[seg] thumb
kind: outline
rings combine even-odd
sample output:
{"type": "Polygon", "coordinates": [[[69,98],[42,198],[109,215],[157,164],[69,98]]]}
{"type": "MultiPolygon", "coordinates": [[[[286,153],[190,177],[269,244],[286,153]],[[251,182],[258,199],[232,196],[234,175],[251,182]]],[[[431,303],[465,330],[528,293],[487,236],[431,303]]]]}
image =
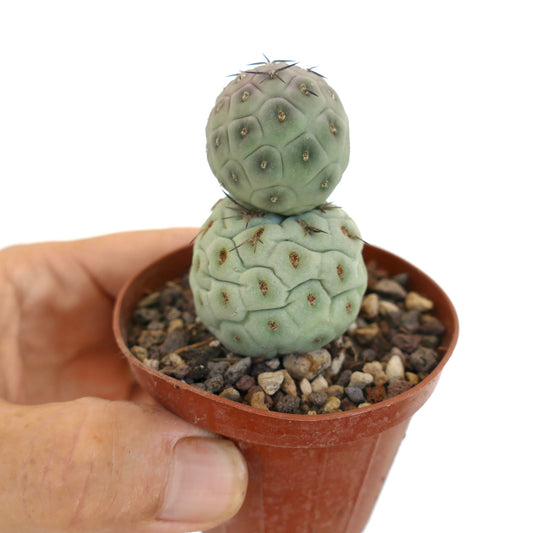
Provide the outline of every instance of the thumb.
{"type": "Polygon", "coordinates": [[[69,402],[27,407],[0,402],[0,532],[37,533],[95,531],[145,533],[174,533],[211,528],[235,514],[242,503],[247,483],[246,465],[239,451],[231,442],[216,437],[183,421],[161,408],[125,402],[111,402],[90,397],[69,402]]]}

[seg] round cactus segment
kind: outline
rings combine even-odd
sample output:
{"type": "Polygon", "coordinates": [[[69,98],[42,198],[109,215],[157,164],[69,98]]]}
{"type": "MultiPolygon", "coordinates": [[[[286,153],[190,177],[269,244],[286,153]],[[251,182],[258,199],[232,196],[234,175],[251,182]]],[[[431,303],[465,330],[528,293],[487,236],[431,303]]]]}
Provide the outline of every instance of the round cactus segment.
{"type": "Polygon", "coordinates": [[[284,217],[276,214],[250,210],[229,197],[217,203],[210,216],[201,229],[194,245],[192,264],[189,277],[198,317],[225,347],[236,354],[266,358],[289,353],[304,353],[321,347],[345,331],[357,315],[367,283],[367,275],[362,256],[363,243],[356,225],[342,209],[327,205],[297,215],[284,217]]]}
{"type": "Polygon", "coordinates": [[[206,129],[208,161],[214,174],[229,194],[240,202],[260,210],[287,215],[291,215],[312,209],[325,202],[340,180],[349,160],[349,133],[348,120],[341,102],[324,78],[312,70],[281,62],[272,62],[241,73],[224,88],[210,114],[206,129]]]}

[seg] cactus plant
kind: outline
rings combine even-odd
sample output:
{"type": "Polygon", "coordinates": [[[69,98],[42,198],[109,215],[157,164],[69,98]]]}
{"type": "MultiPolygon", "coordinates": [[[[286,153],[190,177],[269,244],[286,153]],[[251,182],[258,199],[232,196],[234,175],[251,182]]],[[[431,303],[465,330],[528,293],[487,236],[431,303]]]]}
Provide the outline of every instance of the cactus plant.
{"type": "Polygon", "coordinates": [[[237,354],[268,358],[279,354],[302,353],[319,348],[344,332],[357,315],[367,283],[367,275],[362,256],[363,242],[355,222],[342,209],[325,202],[340,179],[349,158],[348,121],[337,95],[315,71],[303,69],[291,63],[274,61],[240,74],[222,91],[209,118],[206,130],[208,160],[214,173],[228,192],[227,197],[217,203],[196,239],[189,279],[198,317],[226,348],[237,354]]]}
{"type": "Polygon", "coordinates": [[[346,329],[355,318],[366,287],[366,272],[361,253],[363,245],[356,224],[342,209],[329,206],[286,217],[271,213],[254,212],[236,204],[229,198],[219,202],[202,228],[195,244],[190,280],[194,293],[196,311],[201,320],[227,348],[238,354],[268,357],[283,353],[312,351],[326,344],[346,329]]]}
{"type": "Polygon", "coordinates": [[[340,99],[322,76],[309,69],[303,69],[291,63],[276,62],[262,65],[238,75],[220,94],[209,117],[206,129],[208,160],[212,171],[229,194],[242,203],[251,205],[263,210],[287,215],[296,214],[316,207],[325,201],[338,183],[348,163],[349,155],[349,138],[348,121],[340,99]]]}

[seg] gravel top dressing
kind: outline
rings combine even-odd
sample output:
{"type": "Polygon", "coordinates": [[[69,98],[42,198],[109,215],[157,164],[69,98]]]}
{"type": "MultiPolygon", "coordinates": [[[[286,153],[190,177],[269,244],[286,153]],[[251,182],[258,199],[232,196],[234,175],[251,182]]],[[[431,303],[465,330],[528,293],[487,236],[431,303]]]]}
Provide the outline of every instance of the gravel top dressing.
{"type": "Polygon", "coordinates": [[[369,278],[368,287],[357,319],[344,333],[322,348],[305,354],[290,354],[270,359],[254,358],[234,354],[225,349],[197,318],[187,278],[172,280],[155,292],[145,295],[134,311],[128,334],[128,345],[132,353],[147,366],[213,394],[258,408],[286,413],[315,415],[339,412],[367,406],[397,395],[413,387],[436,367],[444,352],[441,343],[445,327],[432,313],[433,302],[423,295],[409,290],[409,280],[406,274],[391,275],[372,262],[367,266],[369,278]]]}

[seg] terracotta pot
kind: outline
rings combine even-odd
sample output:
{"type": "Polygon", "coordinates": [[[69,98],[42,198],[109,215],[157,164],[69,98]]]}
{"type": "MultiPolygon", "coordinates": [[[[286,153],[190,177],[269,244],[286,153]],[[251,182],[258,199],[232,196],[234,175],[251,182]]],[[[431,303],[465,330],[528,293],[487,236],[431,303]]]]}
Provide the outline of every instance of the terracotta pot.
{"type": "Polygon", "coordinates": [[[371,406],[340,413],[321,415],[292,415],[260,410],[207,393],[148,368],[131,354],[125,343],[127,327],[134,309],[141,296],[188,271],[192,253],[191,247],[181,249],[153,263],[132,279],[122,290],[116,303],[114,318],[114,329],[117,341],[140,385],[169,410],[184,419],[233,440],[245,455],[249,468],[249,487],[244,505],[234,519],[210,532],[226,533],[357,533],[363,530],[412,416],[425,402],[434,390],[441,372],[452,352],[458,336],[458,320],[452,304],[440,287],[425,274],[401,258],[367,244],[364,253],[366,262],[373,259],[392,273],[407,272],[410,277],[410,287],[435,301],[435,315],[445,324],[447,332],[443,342],[446,352],[435,370],[425,379],[405,393],[371,406]]]}

